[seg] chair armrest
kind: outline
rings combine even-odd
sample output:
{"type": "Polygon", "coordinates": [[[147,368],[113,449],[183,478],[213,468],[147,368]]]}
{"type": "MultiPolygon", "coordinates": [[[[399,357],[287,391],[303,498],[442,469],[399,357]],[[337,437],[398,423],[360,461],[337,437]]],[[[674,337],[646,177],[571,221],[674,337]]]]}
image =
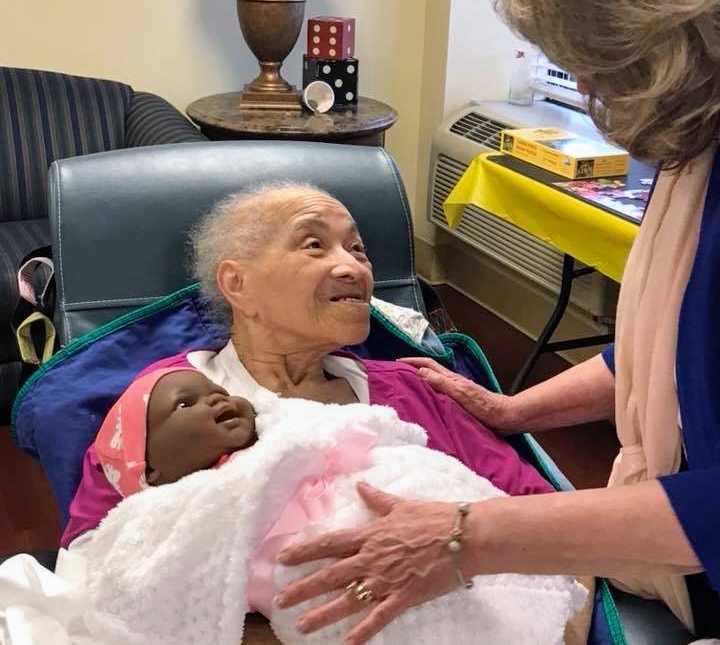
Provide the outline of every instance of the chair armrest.
{"type": "Polygon", "coordinates": [[[693,636],[662,602],[654,600],[646,600],[612,588],[611,592],[624,630],[627,645],[685,645],[694,640],[693,636]]]}
{"type": "Polygon", "coordinates": [[[126,148],[174,143],[204,142],[208,140],[195,127],[192,123],[167,101],[156,95],[144,92],[134,92],[126,118],[126,148]]]}

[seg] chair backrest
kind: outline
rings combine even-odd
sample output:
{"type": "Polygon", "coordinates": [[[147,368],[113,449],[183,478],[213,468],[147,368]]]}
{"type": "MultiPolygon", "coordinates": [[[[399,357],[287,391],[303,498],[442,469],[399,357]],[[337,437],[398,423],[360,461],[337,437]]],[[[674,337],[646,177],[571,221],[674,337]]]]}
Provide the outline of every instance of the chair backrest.
{"type": "Polygon", "coordinates": [[[125,116],[132,97],[132,89],[126,84],[44,71],[0,67],[0,189],[0,221],[40,219],[47,217],[47,174],[50,163],[57,159],[116,149],[125,145],[125,116]]]}
{"type": "Polygon", "coordinates": [[[375,269],[376,293],[381,298],[423,311],[422,299],[414,268],[412,221],[402,181],[393,160],[380,148],[297,142],[249,141],[168,145],[125,150],[61,160],[52,165],[49,178],[50,214],[57,285],[57,328],[63,344],[120,315],[189,284],[187,235],[189,229],[216,201],[231,193],[267,182],[282,180],[310,182],[333,194],[348,207],[358,223],[375,269]]]}

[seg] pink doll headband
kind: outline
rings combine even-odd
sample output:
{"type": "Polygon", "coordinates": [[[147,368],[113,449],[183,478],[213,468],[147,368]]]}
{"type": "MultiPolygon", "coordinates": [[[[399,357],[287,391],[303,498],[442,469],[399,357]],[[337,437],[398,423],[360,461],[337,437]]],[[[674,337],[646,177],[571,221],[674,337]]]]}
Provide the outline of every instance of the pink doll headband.
{"type": "Polygon", "coordinates": [[[131,383],[110,410],[102,424],[95,441],[94,445],[105,475],[112,486],[124,497],[131,495],[147,488],[146,471],[147,408],[151,393],[160,378],[172,372],[187,371],[189,367],[175,367],[156,370],[140,377],[131,383]]]}

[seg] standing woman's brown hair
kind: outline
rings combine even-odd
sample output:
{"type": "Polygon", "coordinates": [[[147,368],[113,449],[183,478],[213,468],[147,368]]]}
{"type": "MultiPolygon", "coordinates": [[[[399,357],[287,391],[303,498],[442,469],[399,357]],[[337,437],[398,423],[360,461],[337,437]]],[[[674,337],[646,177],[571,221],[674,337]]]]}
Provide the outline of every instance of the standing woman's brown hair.
{"type": "Polygon", "coordinates": [[[596,124],[609,138],[625,148],[633,155],[667,168],[682,165],[699,154],[717,137],[720,115],[720,6],[719,0],[495,0],[496,8],[512,28],[541,49],[552,61],[573,74],[585,85],[589,94],[589,112],[596,124]]]}

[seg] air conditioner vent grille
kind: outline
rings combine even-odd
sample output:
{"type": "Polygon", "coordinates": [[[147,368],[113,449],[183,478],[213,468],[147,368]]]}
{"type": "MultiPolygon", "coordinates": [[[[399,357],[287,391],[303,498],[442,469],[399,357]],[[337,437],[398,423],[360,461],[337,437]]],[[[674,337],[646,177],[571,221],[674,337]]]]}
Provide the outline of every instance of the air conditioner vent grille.
{"type": "MultiPolygon", "coordinates": [[[[468,206],[460,223],[453,233],[476,248],[488,254],[503,264],[529,277],[550,290],[559,290],[562,267],[562,253],[518,228],[474,206],[468,206]]],[[[434,179],[431,221],[449,231],[443,208],[443,204],[454,186],[467,168],[464,164],[441,154],[437,158],[434,179]]]]}
{"type": "Polygon", "coordinates": [[[469,112],[456,121],[450,128],[450,132],[471,140],[493,150],[500,151],[500,134],[504,129],[512,127],[484,116],[476,112],[469,112]]]}

